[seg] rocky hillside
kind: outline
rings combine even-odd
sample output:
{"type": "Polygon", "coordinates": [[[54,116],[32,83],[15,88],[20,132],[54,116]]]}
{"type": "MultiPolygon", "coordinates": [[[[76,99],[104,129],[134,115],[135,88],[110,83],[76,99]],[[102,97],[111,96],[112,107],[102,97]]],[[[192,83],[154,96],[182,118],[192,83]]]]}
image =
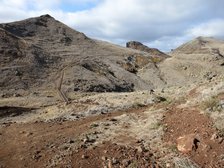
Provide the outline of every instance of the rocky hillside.
{"type": "Polygon", "coordinates": [[[55,82],[62,72],[64,72],[63,87],[68,91],[89,91],[99,92],[110,91],[122,92],[146,89],[151,89],[153,87],[153,81],[146,81],[137,75],[139,69],[147,65],[156,71],[156,68],[152,59],[152,55],[139,51],[125,48],[108,43],[88,38],[86,35],[72,29],[48,15],[44,15],[39,17],[11,23],[4,24],[0,24],[2,40],[0,44],[1,50],[1,77],[0,81],[1,85],[8,90],[30,89],[39,87],[47,89],[54,87],[55,82]]]}
{"type": "Polygon", "coordinates": [[[156,49],[152,49],[137,42],[128,43],[129,49],[101,41],[94,40],[79,32],[72,29],[48,15],[38,17],[12,23],[0,24],[0,167],[8,168],[17,167],[52,168],[59,167],[112,168],[148,167],[173,168],[188,167],[219,168],[224,167],[224,82],[224,42],[213,38],[199,37],[177,48],[167,55],[156,49]],[[62,83],[62,89],[58,89],[62,83]]]}
{"type": "Polygon", "coordinates": [[[43,53],[45,52],[40,48],[9,32],[4,29],[0,28],[0,57],[1,67],[0,69],[1,73],[0,86],[3,88],[9,88],[13,87],[15,89],[28,89],[29,86],[27,85],[31,80],[34,85],[36,85],[41,81],[38,76],[42,76],[42,78],[46,78],[46,74],[44,73],[45,65],[46,67],[45,61],[45,57],[47,53],[43,53]]]}
{"type": "Polygon", "coordinates": [[[168,56],[168,55],[155,48],[150,48],[145,45],[142,44],[142,43],[135,41],[129,41],[131,42],[127,42],[126,45],[127,48],[130,48],[146,52],[150,53],[155,59],[156,57],[161,59],[162,60],[170,56],[168,56]]]}
{"type": "Polygon", "coordinates": [[[42,16],[11,23],[0,24],[0,29],[1,41],[0,45],[1,73],[0,84],[3,88],[12,93],[22,90],[26,90],[30,91],[40,88],[44,90],[54,89],[62,73],[64,73],[64,77],[62,83],[64,91],[69,92],[79,91],[90,92],[128,92],[138,90],[149,90],[153,88],[163,88],[167,86],[179,86],[195,84],[223,76],[224,54],[224,42],[217,39],[200,37],[177,48],[168,55],[156,49],[150,48],[138,42],[134,41],[128,42],[126,48],[102,41],[92,39],[81,33],[67,26],[48,15],[42,16]]]}
{"type": "Polygon", "coordinates": [[[178,86],[196,84],[203,82],[210,81],[216,78],[221,79],[224,75],[224,56],[223,58],[224,52],[224,42],[213,38],[199,37],[179,47],[170,53],[169,53],[172,57],[167,59],[158,66],[160,70],[164,80],[166,81],[168,85],[180,85],[178,86]]]}

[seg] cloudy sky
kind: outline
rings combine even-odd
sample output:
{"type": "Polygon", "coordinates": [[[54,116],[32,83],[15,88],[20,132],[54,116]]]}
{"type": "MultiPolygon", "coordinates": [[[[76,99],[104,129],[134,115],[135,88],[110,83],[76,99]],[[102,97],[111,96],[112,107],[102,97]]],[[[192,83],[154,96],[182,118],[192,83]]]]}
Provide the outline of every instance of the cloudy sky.
{"type": "Polygon", "coordinates": [[[48,13],[56,19],[61,21],[75,29],[85,33],[90,37],[109,41],[121,45],[130,40],[137,40],[151,47],[155,47],[165,51],[175,48],[181,44],[198,36],[212,36],[217,38],[224,39],[224,0],[0,0],[0,23],[9,22],[42,15],[48,13]]]}

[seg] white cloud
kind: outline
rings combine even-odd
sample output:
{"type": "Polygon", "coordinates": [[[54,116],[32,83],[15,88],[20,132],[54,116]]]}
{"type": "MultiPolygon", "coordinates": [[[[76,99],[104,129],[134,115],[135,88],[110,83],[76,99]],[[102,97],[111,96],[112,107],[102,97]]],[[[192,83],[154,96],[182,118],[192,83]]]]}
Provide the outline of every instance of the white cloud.
{"type": "Polygon", "coordinates": [[[193,36],[201,36],[218,37],[223,37],[224,39],[224,19],[214,19],[216,20],[212,20],[205,23],[200,24],[195,26],[191,29],[187,31],[187,33],[193,36]]]}
{"type": "MultiPolygon", "coordinates": [[[[174,9],[174,3],[175,1],[163,4],[164,0],[154,0],[150,1],[142,0],[105,0],[102,4],[91,10],[78,12],[74,13],[70,13],[67,22],[71,25],[75,26],[79,29],[90,30],[90,34],[95,35],[99,35],[106,36],[110,38],[117,38],[123,36],[125,37],[130,35],[130,33],[139,33],[135,30],[139,30],[143,34],[142,30],[147,31],[143,33],[150,32],[154,36],[158,32],[151,32],[152,31],[159,30],[158,34],[166,34],[168,30],[175,32],[176,30],[174,26],[181,20],[186,18],[190,15],[194,14],[193,12],[185,9],[185,3],[176,3],[174,9]],[[163,28],[165,27],[161,24],[165,24],[168,28],[163,28]]],[[[190,7],[194,5],[196,3],[190,3],[190,7]]]]}
{"type": "Polygon", "coordinates": [[[7,22],[37,16],[48,13],[57,19],[80,31],[85,33],[91,37],[103,39],[120,44],[124,44],[127,40],[138,40],[151,46],[166,50],[174,48],[181,43],[193,37],[200,36],[208,36],[223,37],[224,23],[223,19],[216,19],[224,17],[223,9],[224,1],[218,0],[190,0],[186,1],[174,0],[97,0],[27,0],[0,0],[0,22],[7,22]],[[68,12],[64,7],[62,11],[61,5],[66,5],[64,4],[77,6],[79,5],[94,4],[84,10],[76,12],[68,12]]]}

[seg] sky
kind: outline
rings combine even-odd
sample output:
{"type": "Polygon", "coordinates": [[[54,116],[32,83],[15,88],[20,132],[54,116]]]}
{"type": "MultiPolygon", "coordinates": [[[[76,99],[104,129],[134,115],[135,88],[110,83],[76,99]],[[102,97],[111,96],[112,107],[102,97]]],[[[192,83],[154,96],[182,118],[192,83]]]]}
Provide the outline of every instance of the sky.
{"type": "Polygon", "coordinates": [[[5,23],[25,19],[31,17],[36,17],[45,14],[49,14],[56,19],[83,33],[92,38],[108,41],[120,45],[124,46],[127,41],[135,40],[141,42],[147,46],[157,48],[163,51],[169,51],[190,40],[199,36],[216,37],[214,38],[224,39],[224,0],[0,0],[0,23],[5,23]]]}

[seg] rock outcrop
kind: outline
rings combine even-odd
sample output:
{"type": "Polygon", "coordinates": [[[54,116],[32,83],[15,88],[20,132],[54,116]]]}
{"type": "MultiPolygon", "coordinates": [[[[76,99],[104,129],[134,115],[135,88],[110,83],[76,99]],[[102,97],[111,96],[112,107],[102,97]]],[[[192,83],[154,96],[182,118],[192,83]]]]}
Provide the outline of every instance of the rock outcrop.
{"type": "Polygon", "coordinates": [[[164,59],[170,56],[168,56],[168,55],[155,48],[149,48],[148,46],[144,45],[141,43],[137,41],[129,41],[131,42],[127,42],[126,45],[127,48],[130,48],[142,51],[149,53],[154,57],[161,57],[159,58],[164,59]]]}

